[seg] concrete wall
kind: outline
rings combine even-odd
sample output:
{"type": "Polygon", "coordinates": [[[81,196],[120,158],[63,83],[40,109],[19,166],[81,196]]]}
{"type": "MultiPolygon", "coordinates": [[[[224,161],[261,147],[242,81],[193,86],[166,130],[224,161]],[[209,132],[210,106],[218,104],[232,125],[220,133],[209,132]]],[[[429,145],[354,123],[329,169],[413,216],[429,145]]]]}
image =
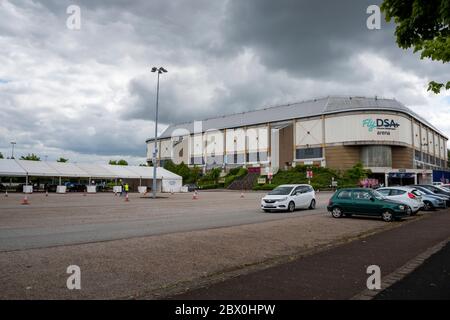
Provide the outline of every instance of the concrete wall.
{"type": "Polygon", "coordinates": [[[293,145],[294,141],[293,134],[293,126],[291,125],[279,130],[279,165],[280,169],[285,167],[286,163],[292,163],[294,157],[293,152],[293,145]]]}
{"type": "Polygon", "coordinates": [[[329,146],[325,148],[326,160],[327,167],[344,170],[353,167],[356,163],[360,161],[360,146],[329,146]]]}
{"type": "Polygon", "coordinates": [[[414,150],[414,149],[406,147],[401,147],[393,146],[392,149],[392,168],[398,169],[407,168],[413,168],[414,150]]]}

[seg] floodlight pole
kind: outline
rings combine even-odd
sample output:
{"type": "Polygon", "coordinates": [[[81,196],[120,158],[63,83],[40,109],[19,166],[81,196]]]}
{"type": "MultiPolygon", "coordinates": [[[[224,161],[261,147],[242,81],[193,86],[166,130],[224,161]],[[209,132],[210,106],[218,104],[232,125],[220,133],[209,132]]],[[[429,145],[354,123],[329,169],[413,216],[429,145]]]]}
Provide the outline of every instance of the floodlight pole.
{"type": "Polygon", "coordinates": [[[158,149],[157,145],[158,141],[158,122],[159,100],[159,86],[160,74],[168,71],[162,67],[159,68],[153,67],[151,72],[157,72],[157,87],[156,102],[155,123],[154,145],[153,158],[153,176],[152,193],[152,197],[156,199],[157,177],[157,159],[158,149]]]}
{"type": "Polygon", "coordinates": [[[10,142],[11,144],[12,149],[11,154],[11,159],[14,159],[14,147],[16,143],[17,142],[10,142]]]}

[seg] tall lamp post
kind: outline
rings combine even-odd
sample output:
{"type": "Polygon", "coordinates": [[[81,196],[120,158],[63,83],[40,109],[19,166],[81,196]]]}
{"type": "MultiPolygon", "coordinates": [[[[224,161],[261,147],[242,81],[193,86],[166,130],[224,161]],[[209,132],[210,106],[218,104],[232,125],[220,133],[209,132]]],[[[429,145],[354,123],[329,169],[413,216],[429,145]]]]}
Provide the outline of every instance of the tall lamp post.
{"type": "Polygon", "coordinates": [[[12,142],[14,141],[10,142],[11,144],[12,149],[11,152],[11,159],[14,159],[14,147],[16,144],[16,142],[12,142]]]}
{"type": "Polygon", "coordinates": [[[158,139],[157,134],[158,136],[158,115],[159,93],[159,84],[160,74],[164,73],[168,73],[166,69],[162,67],[156,68],[158,67],[152,67],[151,72],[157,72],[157,86],[156,105],[155,126],[154,142],[153,161],[153,177],[152,194],[153,198],[156,198],[157,178],[156,180],[157,174],[157,156],[158,150],[157,145],[158,139]]]}

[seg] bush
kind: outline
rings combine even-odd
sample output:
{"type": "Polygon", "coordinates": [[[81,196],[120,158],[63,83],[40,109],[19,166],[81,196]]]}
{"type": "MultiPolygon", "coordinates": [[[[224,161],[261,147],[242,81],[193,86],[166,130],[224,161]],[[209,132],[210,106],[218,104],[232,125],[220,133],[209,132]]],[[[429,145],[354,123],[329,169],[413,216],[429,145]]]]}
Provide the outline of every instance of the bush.
{"type": "Polygon", "coordinates": [[[256,183],[253,189],[256,190],[270,190],[279,185],[286,184],[305,184],[310,181],[306,177],[307,170],[313,170],[313,178],[310,179],[311,184],[314,189],[327,189],[331,187],[331,182],[333,179],[338,182],[338,187],[354,187],[358,185],[360,180],[367,176],[370,172],[364,169],[362,164],[358,163],[352,168],[341,173],[341,172],[325,167],[310,167],[301,165],[285,170],[280,170],[273,178],[270,184],[259,185],[256,183]]]}

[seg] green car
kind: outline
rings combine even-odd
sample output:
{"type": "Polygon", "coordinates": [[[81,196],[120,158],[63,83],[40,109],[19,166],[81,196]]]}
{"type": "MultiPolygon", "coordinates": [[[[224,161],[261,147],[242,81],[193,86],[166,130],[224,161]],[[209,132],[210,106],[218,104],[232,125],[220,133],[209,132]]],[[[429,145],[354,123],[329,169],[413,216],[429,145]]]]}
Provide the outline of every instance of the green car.
{"type": "Polygon", "coordinates": [[[334,218],[339,218],[343,216],[361,215],[382,217],[384,221],[389,222],[402,217],[407,216],[407,206],[403,205],[402,203],[387,199],[387,198],[375,190],[360,188],[346,188],[337,190],[329,201],[327,208],[334,218]]]}

